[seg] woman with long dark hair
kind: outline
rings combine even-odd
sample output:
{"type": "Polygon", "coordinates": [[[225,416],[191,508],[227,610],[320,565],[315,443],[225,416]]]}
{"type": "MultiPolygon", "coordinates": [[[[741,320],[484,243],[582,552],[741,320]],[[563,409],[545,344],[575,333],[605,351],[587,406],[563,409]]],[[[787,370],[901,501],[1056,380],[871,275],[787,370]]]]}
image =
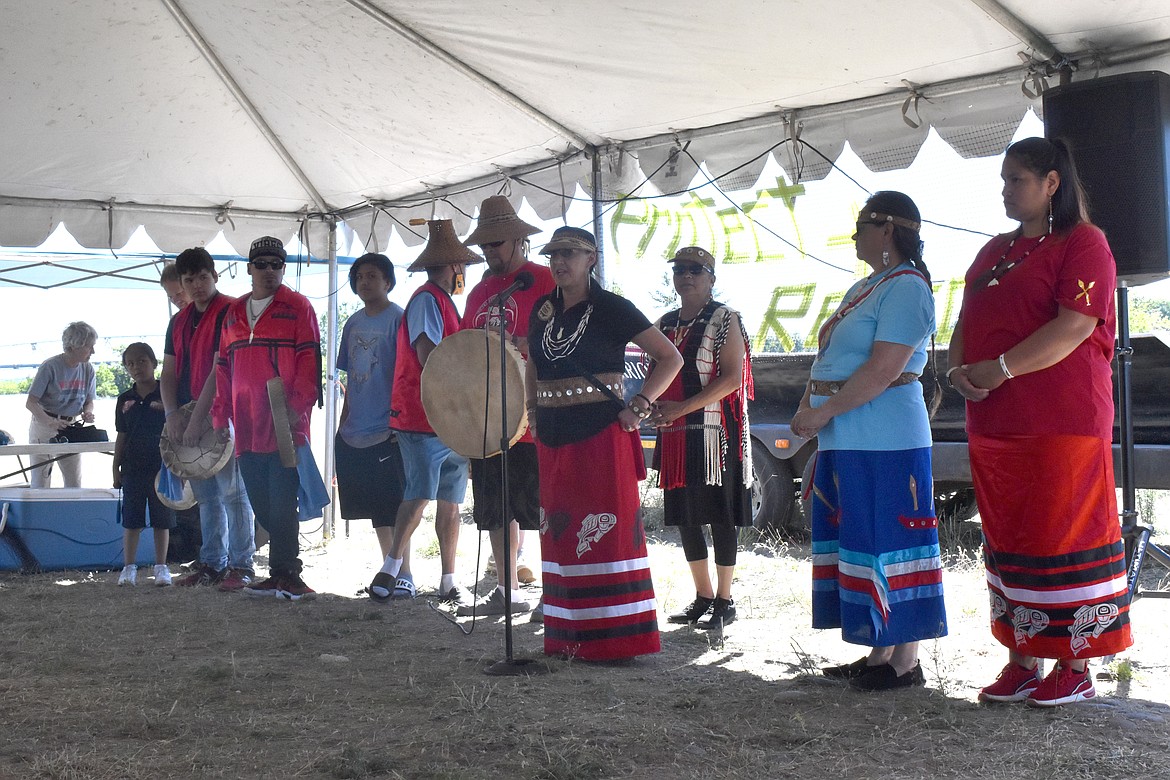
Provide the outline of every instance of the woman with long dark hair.
{"type": "Polygon", "coordinates": [[[919,641],[946,635],[939,546],[933,500],[929,415],[919,377],[927,362],[927,348],[935,331],[935,308],[929,273],[923,261],[920,212],[909,196],[885,190],[872,195],[859,214],[854,237],[857,255],[873,272],[853,286],[818,334],[818,349],[807,390],[791,426],[799,436],[819,438],[812,490],[813,570],[813,625],[817,628],[840,628],[844,641],[872,648],[868,654],[854,662],[822,669],[826,676],[847,681],[855,688],[871,692],[926,684],[918,657],[919,641]]]}
{"type": "Polygon", "coordinates": [[[1002,167],[1004,207],[1008,216],[1019,221],[1019,227],[986,243],[967,273],[963,307],[949,348],[948,380],[967,400],[967,423],[972,474],[983,530],[993,636],[1008,648],[1010,658],[995,682],[980,691],[980,700],[1054,707],[1095,697],[1087,659],[1118,653],[1131,644],[1124,553],[1117,515],[1111,444],[1114,413],[1111,378],[1115,328],[1115,262],[1103,233],[1089,222],[1086,200],[1070,151],[1062,141],[1028,137],[1008,147],[1002,167]],[[1042,657],[1058,660],[1046,678],[1039,662],[1042,657]]]}

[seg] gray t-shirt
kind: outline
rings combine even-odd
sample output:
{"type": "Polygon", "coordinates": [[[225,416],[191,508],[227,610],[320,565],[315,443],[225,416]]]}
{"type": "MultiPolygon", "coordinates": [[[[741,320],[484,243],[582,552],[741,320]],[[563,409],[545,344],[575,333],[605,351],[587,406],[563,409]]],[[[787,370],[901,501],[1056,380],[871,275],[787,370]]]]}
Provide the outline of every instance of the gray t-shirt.
{"type": "Polygon", "coordinates": [[[96,376],[94,366],[87,361],[70,368],[64,354],[59,354],[45,361],[39,368],[29,391],[30,396],[39,398],[42,406],[47,413],[63,417],[70,417],[79,415],[86,403],[96,398],[96,376]]]}

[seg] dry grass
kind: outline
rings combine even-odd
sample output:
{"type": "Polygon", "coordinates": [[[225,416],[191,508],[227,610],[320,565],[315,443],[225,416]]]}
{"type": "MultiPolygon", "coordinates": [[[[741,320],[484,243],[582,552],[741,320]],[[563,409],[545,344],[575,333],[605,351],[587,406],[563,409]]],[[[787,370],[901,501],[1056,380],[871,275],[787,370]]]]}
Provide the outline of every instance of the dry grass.
{"type": "MultiPolygon", "coordinates": [[[[0,778],[131,780],[154,778],[528,778],[550,780],[605,778],[1118,778],[1170,776],[1169,601],[1140,600],[1132,612],[1139,645],[1116,665],[1118,681],[1098,683],[1099,701],[1053,712],[977,705],[974,688],[995,676],[1003,657],[987,635],[981,570],[972,558],[952,558],[946,576],[951,636],[922,646],[929,688],[884,695],[859,695],[816,674],[823,663],[853,660],[859,653],[833,634],[808,629],[809,552],[802,546],[762,541],[741,554],[736,591],[741,617],[722,637],[663,623],[663,653],[621,666],[542,660],[540,627],[519,621],[514,626],[515,656],[539,658],[552,673],[530,678],[488,677],[481,670],[504,656],[503,625],[499,619],[461,620],[466,636],[421,598],[413,603],[378,605],[356,596],[378,558],[372,534],[366,527],[306,553],[308,582],[323,593],[314,603],[280,603],[198,589],[116,588],[114,573],[0,574],[0,656],[4,735],[0,743],[0,778]]],[[[681,551],[667,540],[651,544],[652,569],[663,614],[693,597],[681,551]]],[[[438,584],[437,562],[416,554],[417,581],[424,594],[438,584]]],[[[459,571],[471,573],[476,551],[472,531],[466,528],[459,571]]],[[[419,550],[431,542],[428,525],[416,537],[419,550]]]]}

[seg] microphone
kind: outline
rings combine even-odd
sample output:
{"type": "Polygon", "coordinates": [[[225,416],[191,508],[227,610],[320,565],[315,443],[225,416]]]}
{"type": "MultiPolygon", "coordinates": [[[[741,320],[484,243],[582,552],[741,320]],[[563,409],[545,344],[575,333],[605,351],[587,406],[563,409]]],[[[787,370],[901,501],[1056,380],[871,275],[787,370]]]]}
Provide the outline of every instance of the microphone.
{"type": "Polygon", "coordinates": [[[534,275],[529,271],[522,271],[516,277],[513,283],[498,294],[493,299],[497,305],[502,305],[513,293],[529,289],[534,283],[534,275]]]}

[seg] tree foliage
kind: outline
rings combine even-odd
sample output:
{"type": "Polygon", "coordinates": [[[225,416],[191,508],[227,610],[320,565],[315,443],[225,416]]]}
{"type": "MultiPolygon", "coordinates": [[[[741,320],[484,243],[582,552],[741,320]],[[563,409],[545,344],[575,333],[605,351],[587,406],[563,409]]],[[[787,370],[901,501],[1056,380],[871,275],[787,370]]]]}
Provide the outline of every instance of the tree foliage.
{"type": "Polygon", "coordinates": [[[133,385],[133,381],[124,367],[121,363],[108,362],[95,364],[96,386],[97,397],[116,397],[127,390],[133,385]]]}

